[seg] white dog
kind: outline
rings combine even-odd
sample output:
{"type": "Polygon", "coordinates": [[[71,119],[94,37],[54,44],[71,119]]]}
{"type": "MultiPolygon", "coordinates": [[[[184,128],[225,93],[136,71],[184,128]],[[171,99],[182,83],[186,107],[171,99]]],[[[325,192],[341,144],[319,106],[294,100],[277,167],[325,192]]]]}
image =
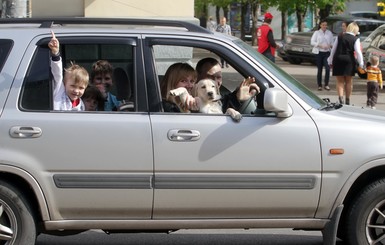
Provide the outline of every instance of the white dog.
{"type": "MultiPolygon", "coordinates": [[[[222,109],[222,104],[220,100],[221,97],[219,93],[219,89],[216,82],[210,79],[202,79],[195,84],[191,96],[188,92],[184,87],[177,88],[170,91],[170,94],[174,96],[179,96],[181,102],[189,107],[197,107],[195,109],[202,113],[219,114],[223,114],[222,109]]],[[[238,122],[242,119],[242,115],[239,112],[232,108],[228,108],[226,111],[226,114],[230,115],[234,121],[238,122]]]]}

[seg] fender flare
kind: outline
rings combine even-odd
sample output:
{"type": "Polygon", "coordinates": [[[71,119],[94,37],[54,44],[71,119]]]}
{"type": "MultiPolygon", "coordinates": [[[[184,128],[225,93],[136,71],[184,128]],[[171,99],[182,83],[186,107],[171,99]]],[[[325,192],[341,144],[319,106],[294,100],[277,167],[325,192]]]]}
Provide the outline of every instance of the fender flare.
{"type": "Polygon", "coordinates": [[[13,166],[7,165],[0,165],[0,172],[8,173],[16,175],[25,180],[29,185],[33,191],[37,199],[38,204],[40,208],[40,212],[42,217],[42,220],[50,220],[50,216],[48,211],[48,207],[45,199],[44,194],[39,184],[33,176],[26,171],[22,169],[13,166]]]}
{"type": "Polygon", "coordinates": [[[377,167],[385,166],[385,159],[382,158],[380,159],[373,160],[363,164],[358,168],[352,172],[350,176],[348,177],[340,191],[333,205],[333,207],[330,211],[336,210],[339,205],[343,204],[343,202],[350,190],[353,185],[361,175],[370,170],[377,167]]]}

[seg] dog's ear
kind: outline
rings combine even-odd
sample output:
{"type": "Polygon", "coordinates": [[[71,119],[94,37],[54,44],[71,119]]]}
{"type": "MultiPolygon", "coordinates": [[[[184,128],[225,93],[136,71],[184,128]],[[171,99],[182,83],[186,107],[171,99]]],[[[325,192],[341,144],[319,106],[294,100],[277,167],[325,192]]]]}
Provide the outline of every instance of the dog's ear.
{"type": "Polygon", "coordinates": [[[214,84],[216,89],[217,95],[221,95],[220,92],[220,90],[217,82],[213,81],[214,84]]]}

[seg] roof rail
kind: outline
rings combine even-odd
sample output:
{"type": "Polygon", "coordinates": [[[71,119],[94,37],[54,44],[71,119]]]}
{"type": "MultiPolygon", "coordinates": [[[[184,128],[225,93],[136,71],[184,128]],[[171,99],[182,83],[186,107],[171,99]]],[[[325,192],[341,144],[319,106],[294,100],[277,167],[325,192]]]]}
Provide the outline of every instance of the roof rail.
{"type": "Polygon", "coordinates": [[[0,24],[20,23],[31,24],[41,24],[39,28],[49,28],[54,25],[77,24],[83,24],[98,25],[103,24],[126,25],[137,25],[156,26],[160,26],[181,27],[186,29],[191,32],[207,33],[211,33],[210,31],[200,26],[186,21],[180,20],[153,19],[126,18],[101,18],[79,17],[56,17],[52,18],[0,18],[0,24]]]}

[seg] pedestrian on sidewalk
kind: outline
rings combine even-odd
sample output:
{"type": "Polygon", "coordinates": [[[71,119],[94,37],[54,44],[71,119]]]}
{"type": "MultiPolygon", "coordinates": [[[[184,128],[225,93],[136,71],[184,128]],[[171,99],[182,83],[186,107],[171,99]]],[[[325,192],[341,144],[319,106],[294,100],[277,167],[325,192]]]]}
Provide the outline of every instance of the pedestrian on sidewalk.
{"type": "Polygon", "coordinates": [[[345,89],[345,104],[349,105],[353,87],[353,77],[356,71],[356,63],[363,70],[363,56],[361,51],[361,47],[360,40],[357,36],[359,31],[359,27],[354,21],[347,26],[346,32],[338,36],[335,41],[332,48],[331,53],[328,59],[328,63],[332,68],[333,76],[336,76],[337,82],[337,92],[339,101],[342,105],[344,102],[343,97],[345,89]]]}
{"type": "Polygon", "coordinates": [[[383,87],[383,83],[381,69],[378,67],[379,63],[379,57],[374,55],[373,54],[370,58],[370,63],[369,61],[366,68],[367,78],[367,100],[366,105],[374,110],[377,103],[379,89],[383,87]]]}
{"type": "Polygon", "coordinates": [[[330,56],[330,52],[333,44],[333,35],[331,31],[327,29],[327,20],[320,20],[319,30],[314,32],[311,38],[311,44],[313,47],[312,52],[316,55],[317,75],[317,80],[318,90],[322,90],[322,76],[323,68],[325,68],[324,87],[326,90],[330,90],[329,84],[330,76],[330,67],[327,61],[328,57],[330,56]]]}
{"type": "Polygon", "coordinates": [[[217,26],[217,25],[216,21],[214,21],[212,16],[209,16],[209,19],[207,23],[207,29],[213,32],[216,30],[217,26]]]}
{"type": "MultiPolygon", "coordinates": [[[[227,20],[226,17],[222,17],[220,20],[220,24],[216,26],[216,31],[219,32],[229,35],[233,35],[231,33],[231,26],[227,24],[227,20]]],[[[221,66],[223,69],[225,65],[227,69],[229,67],[228,63],[221,57],[220,59],[221,63],[221,66]]]]}
{"type": "Polygon", "coordinates": [[[259,27],[257,31],[258,47],[258,51],[273,62],[275,63],[275,49],[278,46],[274,39],[272,28],[270,26],[271,23],[273,18],[272,14],[268,12],[266,12],[264,16],[264,20],[263,24],[259,27]]]}

